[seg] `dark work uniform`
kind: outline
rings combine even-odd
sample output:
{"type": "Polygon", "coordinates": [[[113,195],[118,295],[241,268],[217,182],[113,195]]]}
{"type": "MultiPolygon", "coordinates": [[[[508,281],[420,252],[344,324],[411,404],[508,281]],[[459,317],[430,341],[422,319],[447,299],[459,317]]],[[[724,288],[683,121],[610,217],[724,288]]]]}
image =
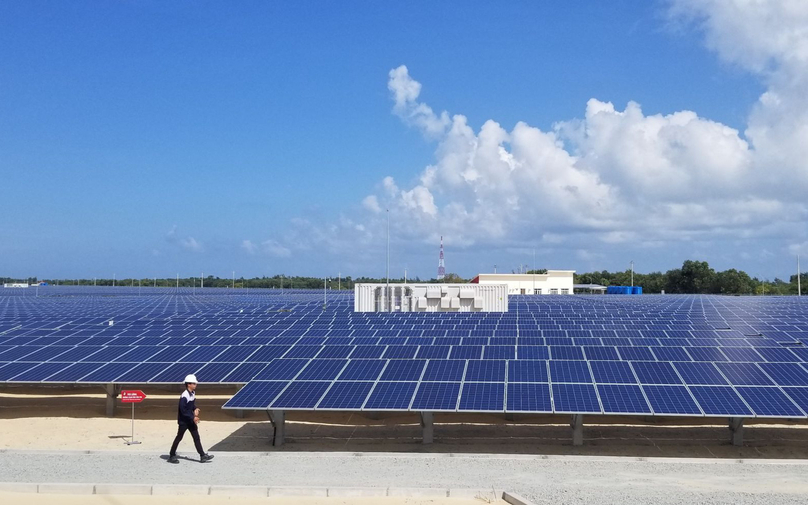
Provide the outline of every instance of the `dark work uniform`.
{"type": "Polygon", "coordinates": [[[194,412],[196,408],[195,403],[195,394],[186,389],[182,394],[179,402],[178,413],[178,432],[175,438],[170,451],[171,458],[176,455],[178,445],[182,439],[186,430],[190,431],[193,438],[195,447],[200,456],[203,456],[205,453],[202,447],[197,426],[194,422],[194,412]]]}

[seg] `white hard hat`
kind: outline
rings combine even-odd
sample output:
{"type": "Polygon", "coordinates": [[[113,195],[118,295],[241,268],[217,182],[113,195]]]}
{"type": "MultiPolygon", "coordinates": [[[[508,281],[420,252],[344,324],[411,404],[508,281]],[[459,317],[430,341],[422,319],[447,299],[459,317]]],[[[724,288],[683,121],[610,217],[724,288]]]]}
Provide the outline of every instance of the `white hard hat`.
{"type": "Polygon", "coordinates": [[[194,374],[190,374],[186,376],[184,382],[187,383],[197,383],[197,379],[195,375],[194,374]]]}

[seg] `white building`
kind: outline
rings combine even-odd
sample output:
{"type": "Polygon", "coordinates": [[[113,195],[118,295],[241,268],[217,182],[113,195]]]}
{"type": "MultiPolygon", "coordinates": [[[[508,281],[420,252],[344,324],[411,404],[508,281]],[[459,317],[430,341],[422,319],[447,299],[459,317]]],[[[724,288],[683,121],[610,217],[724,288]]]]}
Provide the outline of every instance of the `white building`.
{"type": "Polygon", "coordinates": [[[469,282],[477,284],[508,284],[508,294],[573,294],[573,278],[574,270],[548,270],[546,274],[510,274],[490,273],[480,274],[469,282]]]}
{"type": "Polygon", "coordinates": [[[508,288],[504,283],[481,285],[459,284],[379,284],[361,283],[355,285],[354,312],[508,312],[508,288]]]}

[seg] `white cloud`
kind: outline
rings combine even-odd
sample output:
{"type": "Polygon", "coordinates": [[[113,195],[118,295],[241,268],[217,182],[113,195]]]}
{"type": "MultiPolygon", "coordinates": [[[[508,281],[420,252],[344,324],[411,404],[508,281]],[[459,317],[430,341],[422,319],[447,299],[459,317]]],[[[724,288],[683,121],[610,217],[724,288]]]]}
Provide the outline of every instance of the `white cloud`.
{"type": "Polygon", "coordinates": [[[258,246],[255,244],[250,240],[246,239],[247,240],[243,240],[241,246],[247,253],[251,254],[255,254],[258,250],[258,246]]]}
{"type": "Polygon", "coordinates": [[[204,251],[203,244],[191,236],[180,237],[178,233],[178,229],[177,225],[173,225],[171,229],[167,233],[165,237],[167,242],[173,245],[192,252],[200,252],[204,251]]]}
{"type": "Polygon", "coordinates": [[[725,61],[757,75],[768,88],[752,108],[744,132],[685,110],[646,115],[639,103],[615,104],[592,97],[578,119],[557,122],[549,132],[519,121],[510,129],[490,119],[476,130],[462,114],[437,113],[421,99],[422,86],[403,65],[389,71],[388,87],[393,103],[392,112],[436,144],[434,161],[406,178],[383,177],[378,190],[361,200],[362,212],[327,224],[296,219],[291,229],[273,244],[283,251],[324,249],[334,254],[358,255],[366,247],[382,247],[386,224],[384,209],[389,209],[395,238],[402,243],[435,245],[441,235],[450,237],[456,249],[478,245],[506,248],[532,243],[574,251],[579,260],[592,263],[604,259],[597,247],[616,247],[640,241],[654,248],[672,245],[698,243],[707,250],[715,240],[777,239],[791,251],[807,238],[804,230],[792,241],[789,230],[803,228],[808,214],[803,196],[808,185],[808,0],[669,0],[671,19],[693,23],[704,35],[707,45],[725,61]]]}

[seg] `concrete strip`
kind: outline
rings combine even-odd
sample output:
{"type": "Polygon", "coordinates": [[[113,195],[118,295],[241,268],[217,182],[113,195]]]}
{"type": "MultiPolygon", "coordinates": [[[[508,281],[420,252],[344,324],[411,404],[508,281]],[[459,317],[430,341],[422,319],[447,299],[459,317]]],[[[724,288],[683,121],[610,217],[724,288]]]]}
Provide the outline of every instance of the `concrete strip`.
{"type": "Polygon", "coordinates": [[[447,497],[449,493],[449,490],[445,488],[389,488],[387,496],[406,497],[447,497]]]}
{"type": "Polygon", "coordinates": [[[287,497],[291,496],[304,497],[328,497],[328,488],[322,487],[270,487],[268,491],[268,497],[287,497]]]}
{"type": "Polygon", "coordinates": [[[136,484],[95,484],[95,494],[102,495],[152,495],[152,485],[136,484]]]}
{"type": "Polygon", "coordinates": [[[7,483],[0,483],[0,492],[25,493],[37,493],[38,487],[36,483],[18,483],[11,482],[7,483]]]}
{"type": "Polygon", "coordinates": [[[210,494],[210,486],[204,485],[162,485],[156,484],[152,486],[152,494],[155,495],[193,496],[206,495],[210,494]]]}
{"type": "Polygon", "coordinates": [[[521,496],[517,494],[508,492],[507,491],[502,493],[502,499],[506,502],[512,505],[535,505],[534,503],[521,496]]]}
{"type": "Polygon", "coordinates": [[[38,493],[47,494],[58,494],[81,495],[93,495],[95,486],[92,484],[70,483],[45,483],[38,485],[38,493]]]}
{"type": "Polygon", "coordinates": [[[478,499],[479,498],[486,500],[497,501],[502,495],[502,491],[493,489],[480,489],[462,488],[458,489],[454,488],[449,490],[448,497],[453,498],[478,499]]]}
{"type": "Polygon", "coordinates": [[[387,488],[366,488],[358,487],[354,488],[344,487],[336,487],[334,488],[328,488],[328,497],[370,497],[387,496],[387,488]]]}
{"type": "Polygon", "coordinates": [[[268,488],[263,486],[243,486],[221,485],[215,485],[210,487],[210,495],[225,496],[257,497],[268,497],[268,488]]]}

